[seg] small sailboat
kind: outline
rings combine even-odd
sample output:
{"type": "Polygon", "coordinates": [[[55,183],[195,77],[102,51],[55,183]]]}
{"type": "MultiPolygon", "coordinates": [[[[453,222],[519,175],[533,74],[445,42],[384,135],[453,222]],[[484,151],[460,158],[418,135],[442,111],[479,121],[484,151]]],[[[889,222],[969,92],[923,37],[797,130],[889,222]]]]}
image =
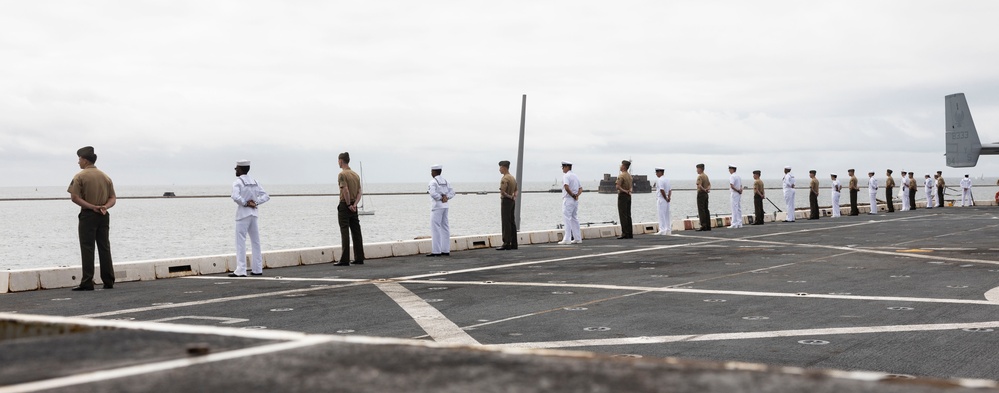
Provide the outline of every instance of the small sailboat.
{"type": "Polygon", "coordinates": [[[374,215],[376,211],[372,210],[365,209],[365,197],[363,191],[368,190],[364,181],[363,170],[363,163],[359,163],[360,175],[362,187],[362,195],[361,199],[358,203],[358,212],[357,210],[358,215],[374,215]]]}

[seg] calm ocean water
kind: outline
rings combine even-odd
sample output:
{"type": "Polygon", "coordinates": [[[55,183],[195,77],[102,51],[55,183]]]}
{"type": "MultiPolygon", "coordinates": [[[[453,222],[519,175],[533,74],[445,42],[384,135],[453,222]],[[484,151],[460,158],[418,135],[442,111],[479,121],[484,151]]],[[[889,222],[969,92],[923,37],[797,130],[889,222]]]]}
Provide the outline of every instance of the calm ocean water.
{"type": "MultiPolygon", "coordinates": [[[[228,198],[205,197],[201,198],[121,199],[111,211],[111,233],[112,251],[116,262],[234,253],[234,203],[228,198]]],[[[4,221],[0,228],[0,269],[13,269],[79,265],[80,255],[76,231],[78,207],[70,202],[64,187],[0,188],[0,198],[66,198],[62,200],[0,201],[0,208],[4,221]]],[[[337,199],[333,196],[278,196],[260,208],[260,225],[263,250],[271,250],[334,245],[341,243],[335,213],[337,199]]],[[[374,195],[365,198],[367,208],[376,214],[360,217],[365,242],[384,242],[429,236],[429,198],[425,195],[374,195]]],[[[452,199],[449,214],[452,236],[500,233],[498,194],[476,195],[476,191],[495,191],[497,183],[454,183],[457,193],[470,192],[452,199]]],[[[561,195],[557,193],[528,193],[523,195],[521,231],[552,229],[561,223],[561,195]]],[[[616,195],[586,192],[580,199],[579,219],[582,223],[617,221],[616,195]]],[[[118,197],[157,196],[168,190],[180,195],[228,195],[229,184],[214,186],[117,187],[118,197]]],[[[334,185],[271,185],[259,179],[270,194],[330,194],[335,192],[334,185]]],[[[632,216],[635,223],[656,221],[654,194],[636,194],[633,198],[632,216]]],[[[675,191],[671,212],[674,221],[697,214],[694,191],[675,191]]],[[[424,183],[368,184],[366,193],[426,192],[424,183]]],[[[731,212],[728,191],[718,190],[711,193],[711,213],[726,214],[731,212]]],[[[996,190],[995,179],[976,180],[975,197],[979,200],[991,200],[996,190]]],[[[752,193],[746,192],[742,200],[744,214],[752,212],[752,193]]],[[[524,189],[539,191],[551,188],[549,183],[526,183],[524,189]]],[[[783,209],[781,190],[768,190],[768,196],[783,209]]],[[[798,191],[795,199],[798,208],[807,206],[807,192],[798,191]]],[[[693,188],[693,181],[673,181],[673,188],[693,188]]],[[[820,196],[820,205],[830,205],[829,191],[824,189],[820,196]]],[[[596,190],[597,182],[583,183],[585,190],[596,190]]],[[[779,186],[779,180],[765,180],[769,187],[779,186]]],[[[716,188],[728,179],[714,177],[716,188]]],[[[767,214],[776,211],[772,205],[764,203],[767,214]]],[[[868,201],[863,189],[859,201],[868,201]]],[[[845,194],[840,202],[849,203],[845,194]]]]}

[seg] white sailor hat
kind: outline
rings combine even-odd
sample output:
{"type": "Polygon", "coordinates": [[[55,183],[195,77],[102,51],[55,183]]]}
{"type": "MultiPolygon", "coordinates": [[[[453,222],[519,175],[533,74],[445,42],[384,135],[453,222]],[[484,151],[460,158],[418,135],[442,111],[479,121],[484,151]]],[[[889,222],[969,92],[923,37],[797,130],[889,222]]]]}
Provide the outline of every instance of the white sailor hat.
{"type": "Polygon", "coordinates": [[[251,161],[249,160],[238,160],[236,163],[237,166],[249,166],[251,165],[251,161]]]}
{"type": "Polygon", "coordinates": [[[789,164],[788,166],[785,166],[784,169],[789,170],[793,169],[792,168],[789,164]]]}
{"type": "Polygon", "coordinates": [[[873,170],[871,170],[867,173],[872,174],[876,173],[876,171],[872,169],[873,170]]]}
{"type": "Polygon", "coordinates": [[[928,173],[926,173],[925,176],[928,177],[931,175],[928,173]]]}
{"type": "Polygon", "coordinates": [[[832,173],[829,175],[833,176],[837,176],[837,177],[839,176],[835,173],[832,173]]]}
{"type": "Polygon", "coordinates": [[[565,166],[568,165],[570,166],[573,165],[571,162],[567,161],[561,161],[561,165],[565,166]]]}
{"type": "Polygon", "coordinates": [[[737,166],[733,164],[729,164],[728,167],[729,168],[737,168],[737,166]]]}
{"type": "Polygon", "coordinates": [[[442,165],[438,164],[436,164],[431,166],[431,170],[442,170],[442,165]]]}
{"type": "Polygon", "coordinates": [[[659,172],[657,171],[664,171],[666,170],[662,167],[656,167],[655,170],[655,171],[659,172]]]}

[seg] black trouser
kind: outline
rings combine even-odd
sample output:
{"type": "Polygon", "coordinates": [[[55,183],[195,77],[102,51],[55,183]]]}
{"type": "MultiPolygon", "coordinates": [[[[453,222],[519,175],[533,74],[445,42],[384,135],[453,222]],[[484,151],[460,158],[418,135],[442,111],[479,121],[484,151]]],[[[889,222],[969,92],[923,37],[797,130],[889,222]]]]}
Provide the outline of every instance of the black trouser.
{"type": "Polygon", "coordinates": [[[100,274],[104,285],[114,285],[115,279],[109,237],[109,230],[110,214],[103,215],[92,210],[86,209],[80,211],[78,229],[82,258],[82,274],[80,286],[92,288],[94,284],[93,280],[95,272],[95,244],[100,262],[100,274]]]}
{"type": "Polygon", "coordinates": [[[886,195],[887,211],[890,212],[894,212],[895,210],[892,195],[893,197],[893,187],[886,187],[886,195]]]}
{"type": "Polygon", "coordinates": [[[708,193],[703,191],[698,191],[696,199],[697,203],[698,215],[700,223],[700,229],[705,230],[711,230],[710,219],[710,214],[708,206],[708,193]]]}
{"type": "Polygon", "coordinates": [[[859,210],[857,206],[857,198],[859,190],[850,189],[850,211],[849,216],[855,216],[859,215],[859,210]]]}
{"type": "Polygon", "coordinates": [[[346,202],[341,201],[338,207],[338,220],[340,228],[342,244],[342,252],[340,262],[350,261],[350,240],[352,234],[353,243],[355,250],[355,261],[363,261],[364,257],[362,235],[357,211],[351,211],[346,202]]]}
{"type": "Polygon", "coordinates": [[[759,196],[760,195],[754,193],[754,225],[761,225],[764,223],[763,218],[764,213],[763,208],[763,197],[759,196]]]}
{"type": "Polygon", "coordinates": [[[939,187],[938,185],[937,189],[938,201],[938,207],[944,207],[944,187],[939,187]]]}
{"type": "Polygon", "coordinates": [[[631,195],[626,193],[619,193],[617,202],[619,217],[621,222],[622,232],[622,237],[627,238],[633,238],[633,228],[631,214],[631,201],[632,203],[631,195]]]}
{"type": "Polygon", "coordinates": [[[507,198],[503,198],[501,201],[501,214],[502,230],[503,248],[518,248],[517,229],[515,219],[515,200],[507,198]]]}
{"type": "Polygon", "coordinates": [[[910,210],[915,210],[916,208],[916,200],[915,202],[917,192],[916,188],[910,188],[909,191],[909,202],[910,210]]]}
{"type": "Polygon", "coordinates": [[[819,211],[818,198],[818,194],[810,191],[809,195],[810,213],[810,219],[820,219],[819,211]]]}

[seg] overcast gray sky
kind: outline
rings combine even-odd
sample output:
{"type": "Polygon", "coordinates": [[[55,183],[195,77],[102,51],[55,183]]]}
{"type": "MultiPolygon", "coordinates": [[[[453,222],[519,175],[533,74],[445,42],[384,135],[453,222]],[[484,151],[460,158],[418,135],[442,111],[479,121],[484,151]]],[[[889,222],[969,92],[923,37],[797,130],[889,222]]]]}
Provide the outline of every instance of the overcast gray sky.
{"type": "Polygon", "coordinates": [[[721,177],[730,162],[745,172],[758,168],[775,178],[783,165],[793,165],[800,178],[810,167],[823,172],[883,168],[999,175],[999,156],[985,156],[970,170],[945,168],[943,154],[943,96],[964,91],[984,143],[999,140],[999,1],[989,1],[536,1],[5,1],[0,18],[0,151],[7,168],[2,186],[64,185],[76,171],[76,148],[95,145],[101,167],[120,184],[148,185],[229,183],[235,159],[252,159],[254,174],[266,184],[331,183],[334,179],[337,152],[350,151],[355,162],[363,162],[367,182],[423,182],[431,164],[443,164],[446,177],[459,182],[496,181],[496,161],[516,158],[521,94],[528,95],[525,181],[548,181],[560,176],[559,160],[572,160],[580,177],[589,180],[614,171],[622,158],[633,158],[635,172],[645,174],[662,164],[673,178],[693,178],[695,163],[706,162],[709,174],[721,177]]]}

